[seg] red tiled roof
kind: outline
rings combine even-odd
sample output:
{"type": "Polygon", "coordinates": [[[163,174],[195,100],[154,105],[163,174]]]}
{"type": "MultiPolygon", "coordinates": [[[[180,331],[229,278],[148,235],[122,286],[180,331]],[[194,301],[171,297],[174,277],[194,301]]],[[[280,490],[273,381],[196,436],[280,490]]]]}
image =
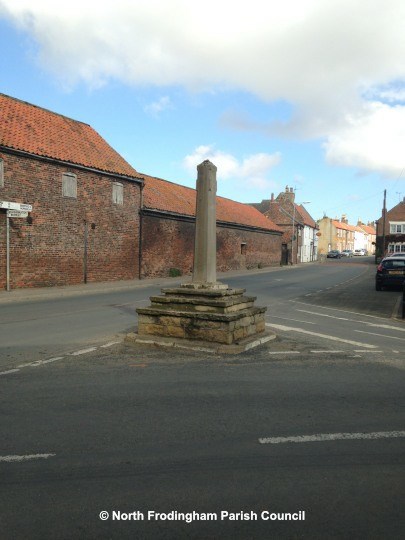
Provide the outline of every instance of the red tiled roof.
{"type": "MultiPolygon", "coordinates": [[[[143,174],[145,184],[143,192],[143,206],[146,208],[183,215],[191,216],[195,216],[196,208],[196,192],[194,189],[143,174]]],[[[233,223],[264,229],[282,233],[281,229],[257,210],[251,206],[221,197],[217,197],[217,207],[216,212],[218,221],[233,223]]]]}
{"type": "Polygon", "coordinates": [[[336,220],[332,220],[332,223],[336,228],[345,230],[353,232],[360,229],[352,225],[347,224],[336,220]]]}
{"type": "Polygon", "coordinates": [[[83,166],[119,175],[140,178],[136,170],[123,159],[91,126],[39,107],[2,94],[0,94],[0,145],[8,148],[22,151],[32,154],[83,166]]]}
{"type": "Polygon", "coordinates": [[[376,229],[373,227],[368,225],[362,224],[358,226],[360,227],[359,228],[366,233],[371,235],[375,235],[376,233],[376,229]]]}
{"type": "Polygon", "coordinates": [[[305,225],[312,228],[318,228],[317,224],[305,208],[304,206],[300,205],[295,205],[296,209],[301,216],[303,220],[304,225],[305,225]]]}

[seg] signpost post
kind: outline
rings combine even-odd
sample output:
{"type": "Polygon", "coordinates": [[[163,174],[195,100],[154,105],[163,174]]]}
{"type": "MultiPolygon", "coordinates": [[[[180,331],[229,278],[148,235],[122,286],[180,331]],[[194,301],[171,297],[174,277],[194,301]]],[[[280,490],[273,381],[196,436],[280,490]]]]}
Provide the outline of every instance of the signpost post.
{"type": "Polygon", "coordinates": [[[0,201],[0,209],[4,209],[7,210],[6,217],[6,290],[10,292],[10,226],[9,222],[10,218],[25,218],[28,216],[28,212],[32,211],[32,205],[28,204],[5,201],[0,201]]]}

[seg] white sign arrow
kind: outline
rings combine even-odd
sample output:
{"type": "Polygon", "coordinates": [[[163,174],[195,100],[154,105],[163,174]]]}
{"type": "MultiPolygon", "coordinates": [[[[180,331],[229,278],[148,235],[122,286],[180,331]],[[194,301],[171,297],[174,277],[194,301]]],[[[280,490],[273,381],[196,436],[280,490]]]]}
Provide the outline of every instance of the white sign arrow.
{"type": "Polygon", "coordinates": [[[25,211],[29,212],[32,211],[32,205],[21,203],[12,202],[6,201],[1,201],[0,199],[0,208],[10,210],[16,210],[25,211]]]}

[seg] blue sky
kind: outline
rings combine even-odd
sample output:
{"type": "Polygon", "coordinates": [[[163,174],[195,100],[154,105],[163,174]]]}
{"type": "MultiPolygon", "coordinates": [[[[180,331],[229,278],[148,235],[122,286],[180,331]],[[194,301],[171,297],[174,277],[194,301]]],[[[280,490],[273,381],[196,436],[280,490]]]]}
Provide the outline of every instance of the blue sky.
{"type": "Polygon", "coordinates": [[[108,0],[100,1],[0,0],[1,92],[90,124],[138,171],[195,188],[196,166],[207,157],[218,166],[218,194],[242,202],[258,202],[284,190],[286,185],[296,189],[296,202],[308,202],[307,209],[315,219],[347,215],[351,223],[373,221],[380,216],[384,192],[387,188],[387,207],[392,207],[405,196],[405,46],[403,35],[405,8],[402,0],[385,0],[384,5],[376,0],[321,0],[286,0],[281,4],[272,0],[253,0],[243,4],[222,0],[206,0],[202,6],[185,0],[108,0]]]}

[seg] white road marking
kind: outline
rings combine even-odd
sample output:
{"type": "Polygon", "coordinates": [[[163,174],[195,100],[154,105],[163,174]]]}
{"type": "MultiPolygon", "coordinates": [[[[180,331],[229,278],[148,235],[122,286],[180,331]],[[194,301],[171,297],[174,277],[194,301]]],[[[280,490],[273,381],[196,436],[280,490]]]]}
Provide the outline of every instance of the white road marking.
{"type": "Polygon", "coordinates": [[[346,351],[340,350],[312,350],[309,352],[314,353],[325,353],[332,354],[343,353],[346,351]]]}
{"type": "Polygon", "coordinates": [[[45,364],[54,362],[60,360],[61,360],[65,357],[54,357],[56,358],[52,358],[45,360],[39,360],[30,364],[31,366],[32,367],[36,367],[45,364]]]}
{"type": "Polygon", "coordinates": [[[405,341],[405,338],[396,337],[394,336],[390,336],[385,334],[381,334],[372,332],[368,332],[359,330],[353,330],[356,332],[360,333],[369,334],[375,336],[379,336],[384,337],[390,339],[400,340],[405,341]]]}
{"type": "Polygon", "coordinates": [[[316,323],[312,322],[299,320],[283,317],[282,317],[271,315],[266,316],[269,318],[275,318],[283,320],[298,322],[307,324],[316,325],[316,323]]]}
{"type": "Polygon", "coordinates": [[[405,332],[405,328],[402,328],[390,325],[382,324],[378,324],[365,321],[357,320],[348,318],[338,317],[322,313],[315,312],[307,310],[297,309],[296,311],[315,315],[323,317],[346,321],[354,322],[365,325],[371,327],[383,328],[388,329],[405,332]]]}
{"type": "MultiPolygon", "coordinates": [[[[295,300],[288,300],[289,302],[293,302],[293,303],[305,305],[305,306],[316,307],[333,311],[336,311],[353,315],[357,315],[363,317],[367,317],[381,320],[385,321],[387,320],[382,317],[376,316],[363,313],[360,313],[352,311],[335,308],[332,308],[324,306],[302,302],[295,300]]],[[[363,321],[358,321],[361,322],[363,321]]]]}
{"type": "Polygon", "coordinates": [[[35,459],[47,459],[56,455],[57,454],[50,453],[48,454],[43,454],[21,455],[16,455],[0,456],[0,462],[20,462],[35,459]]]}
{"type": "Polygon", "coordinates": [[[306,330],[299,328],[285,326],[281,325],[277,325],[266,323],[266,325],[279,330],[290,331],[307,334],[310,335],[330,340],[349,344],[361,347],[375,349],[378,347],[374,345],[348,340],[325,334],[317,333],[306,330]]]}
{"type": "Polygon", "coordinates": [[[387,432],[356,433],[335,433],[323,434],[307,435],[287,437],[275,437],[259,438],[259,444],[299,443],[312,442],[320,442],[338,440],[352,440],[375,439],[379,439],[400,438],[405,437],[405,431],[391,431],[387,432]]]}
{"type": "Polygon", "coordinates": [[[270,351],[272,352],[268,352],[268,354],[276,355],[279,354],[301,354],[301,351],[270,351]]]}
{"type": "Polygon", "coordinates": [[[301,312],[311,314],[328,318],[331,318],[340,320],[349,321],[350,319],[339,317],[334,316],[326,314],[319,313],[306,310],[297,309],[298,312],[301,312]]]}
{"type": "Polygon", "coordinates": [[[76,356],[84,354],[95,351],[98,348],[96,347],[89,347],[91,348],[84,349],[70,353],[70,356],[76,356]]]}
{"type": "Polygon", "coordinates": [[[114,342],[110,342],[106,344],[99,346],[102,348],[107,348],[113,346],[113,345],[121,343],[120,341],[112,341],[114,342]]]}
{"type": "Polygon", "coordinates": [[[352,352],[361,353],[383,353],[383,351],[379,350],[371,350],[373,351],[365,350],[355,350],[352,352]]]}
{"type": "Polygon", "coordinates": [[[0,375],[5,375],[13,373],[20,371],[20,369],[12,369],[7,371],[1,372],[0,371],[0,375]]]}

